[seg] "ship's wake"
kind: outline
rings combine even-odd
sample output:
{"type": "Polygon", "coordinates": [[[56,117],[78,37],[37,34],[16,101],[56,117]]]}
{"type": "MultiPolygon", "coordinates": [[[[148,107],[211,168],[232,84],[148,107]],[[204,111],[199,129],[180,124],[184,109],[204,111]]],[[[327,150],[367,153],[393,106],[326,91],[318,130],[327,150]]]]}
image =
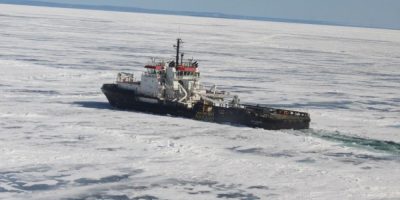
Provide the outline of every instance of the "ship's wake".
{"type": "Polygon", "coordinates": [[[376,151],[381,151],[397,155],[400,155],[400,143],[392,141],[388,141],[368,138],[356,136],[348,134],[343,133],[338,131],[334,131],[315,129],[307,129],[309,130],[295,131],[306,135],[340,143],[346,146],[359,148],[376,151]]]}

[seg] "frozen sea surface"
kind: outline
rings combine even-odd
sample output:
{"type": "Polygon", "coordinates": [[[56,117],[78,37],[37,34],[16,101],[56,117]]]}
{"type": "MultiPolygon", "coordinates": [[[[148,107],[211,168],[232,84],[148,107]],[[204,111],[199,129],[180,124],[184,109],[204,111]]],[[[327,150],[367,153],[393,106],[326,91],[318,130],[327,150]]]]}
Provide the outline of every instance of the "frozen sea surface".
{"type": "Polygon", "coordinates": [[[400,31],[236,20],[96,11],[5,5],[0,6],[0,199],[400,199],[400,31]],[[186,119],[115,110],[110,107],[100,90],[102,83],[113,82],[118,71],[130,71],[139,76],[143,65],[153,56],[173,58],[172,46],[178,34],[184,39],[186,56],[199,58],[204,84],[216,83],[221,88],[240,95],[243,101],[310,112],[312,118],[311,129],[306,131],[272,131],[201,122],[186,119]]]}

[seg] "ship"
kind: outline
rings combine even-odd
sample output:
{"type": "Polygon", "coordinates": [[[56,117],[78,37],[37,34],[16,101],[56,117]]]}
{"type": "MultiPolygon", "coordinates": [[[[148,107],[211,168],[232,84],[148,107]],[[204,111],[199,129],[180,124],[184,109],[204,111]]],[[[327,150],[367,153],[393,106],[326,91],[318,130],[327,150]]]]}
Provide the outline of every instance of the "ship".
{"type": "Polygon", "coordinates": [[[101,89],[112,107],[123,110],[129,110],[154,114],[188,118],[196,120],[266,129],[270,130],[289,129],[308,129],[311,120],[309,113],[271,107],[263,104],[241,103],[238,95],[233,95],[226,91],[218,90],[214,84],[208,89],[200,83],[200,74],[198,61],[191,59],[184,59],[184,53],[181,52],[182,46],[182,39],[178,38],[175,46],[176,50],[176,57],[167,62],[161,59],[152,58],[150,62],[144,66],[145,70],[141,75],[141,80],[136,80],[133,73],[120,72],[117,76],[116,82],[103,84],[101,89]]]}

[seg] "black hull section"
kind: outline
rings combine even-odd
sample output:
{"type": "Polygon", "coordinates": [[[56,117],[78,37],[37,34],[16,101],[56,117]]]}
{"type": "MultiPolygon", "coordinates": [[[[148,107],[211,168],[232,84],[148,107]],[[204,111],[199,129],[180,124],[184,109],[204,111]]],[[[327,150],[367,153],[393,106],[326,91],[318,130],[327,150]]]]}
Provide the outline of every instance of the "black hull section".
{"type": "MultiPolygon", "coordinates": [[[[173,102],[168,102],[158,101],[157,103],[153,103],[145,102],[138,98],[146,98],[148,97],[140,96],[136,95],[133,91],[128,90],[119,88],[116,84],[104,84],[102,88],[101,88],[103,92],[107,98],[111,106],[120,109],[127,110],[131,110],[151,113],[165,115],[170,114],[170,115],[186,117],[187,118],[193,118],[196,113],[194,109],[188,109],[180,104],[173,102]]],[[[148,98],[154,101],[157,99],[148,98]]]]}
{"type": "Polygon", "coordinates": [[[112,106],[119,109],[130,110],[145,112],[156,114],[166,115],[166,114],[204,121],[223,123],[228,123],[236,125],[241,125],[245,126],[262,128],[271,130],[288,129],[309,129],[310,117],[305,113],[301,113],[293,111],[275,109],[261,106],[243,105],[243,108],[229,107],[230,108],[205,105],[201,103],[196,104],[193,108],[189,109],[176,102],[160,101],[142,96],[139,96],[132,91],[120,88],[115,84],[104,84],[101,89],[112,106]]]}

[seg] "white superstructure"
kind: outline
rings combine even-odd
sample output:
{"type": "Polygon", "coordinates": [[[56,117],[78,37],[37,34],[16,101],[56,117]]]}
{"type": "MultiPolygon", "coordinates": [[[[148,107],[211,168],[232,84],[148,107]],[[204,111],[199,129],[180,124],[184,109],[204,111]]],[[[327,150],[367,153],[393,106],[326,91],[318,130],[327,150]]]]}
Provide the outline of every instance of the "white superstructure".
{"type": "Polygon", "coordinates": [[[185,105],[189,108],[193,107],[194,104],[201,100],[203,100],[212,104],[217,104],[219,105],[224,104],[224,98],[228,95],[224,92],[218,92],[214,86],[213,89],[209,90],[202,89],[200,82],[200,73],[198,67],[198,63],[192,59],[184,61],[183,58],[183,54],[179,54],[179,50],[181,41],[179,38],[176,48],[177,48],[177,56],[175,61],[165,62],[161,60],[159,61],[152,59],[151,63],[147,64],[145,67],[146,71],[142,73],[140,81],[134,79],[134,75],[129,73],[119,73],[117,79],[117,85],[121,88],[134,91],[139,96],[138,99],[142,101],[157,103],[159,101],[168,101],[177,102],[185,105]]]}
{"type": "Polygon", "coordinates": [[[134,79],[134,75],[129,73],[119,73],[117,79],[117,85],[121,88],[134,91],[139,96],[138,100],[155,103],[162,101],[169,101],[181,103],[190,108],[196,103],[201,100],[214,105],[227,105],[229,104],[224,102],[224,98],[229,96],[226,92],[217,91],[215,86],[209,90],[202,89],[200,82],[200,74],[197,61],[192,59],[184,61],[183,56],[179,51],[181,42],[178,38],[176,48],[176,61],[165,62],[161,60],[152,59],[151,63],[145,65],[146,72],[142,73],[140,81],[134,79]]]}

